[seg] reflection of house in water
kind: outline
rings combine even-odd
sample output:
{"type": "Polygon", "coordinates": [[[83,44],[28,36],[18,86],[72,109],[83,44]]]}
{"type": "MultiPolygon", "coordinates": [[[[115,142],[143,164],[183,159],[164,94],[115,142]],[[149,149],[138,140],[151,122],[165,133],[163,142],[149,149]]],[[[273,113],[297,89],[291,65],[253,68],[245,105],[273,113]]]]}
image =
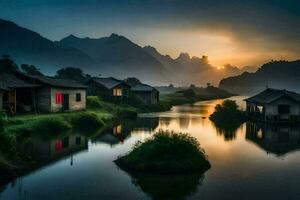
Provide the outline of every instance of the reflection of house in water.
{"type": "Polygon", "coordinates": [[[273,153],[279,156],[290,152],[295,150],[300,149],[300,126],[292,126],[274,125],[262,124],[250,123],[246,123],[246,139],[247,139],[255,143],[269,153],[273,153]]]}
{"type": "Polygon", "coordinates": [[[137,120],[131,121],[127,121],[120,123],[116,124],[113,126],[108,128],[101,132],[101,134],[93,141],[96,142],[100,142],[108,144],[112,146],[117,145],[115,144],[123,143],[126,139],[130,138],[131,134],[136,131],[150,132],[155,129],[158,125],[158,118],[137,118],[137,120]]]}
{"type": "Polygon", "coordinates": [[[18,152],[19,152],[26,157],[31,159],[37,162],[37,164],[43,164],[52,162],[63,157],[68,156],[74,153],[88,148],[88,142],[87,138],[81,135],[71,135],[61,139],[56,139],[48,140],[37,138],[32,138],[29,140],[22,141],[18,141],[17,148],[18,152]]]}

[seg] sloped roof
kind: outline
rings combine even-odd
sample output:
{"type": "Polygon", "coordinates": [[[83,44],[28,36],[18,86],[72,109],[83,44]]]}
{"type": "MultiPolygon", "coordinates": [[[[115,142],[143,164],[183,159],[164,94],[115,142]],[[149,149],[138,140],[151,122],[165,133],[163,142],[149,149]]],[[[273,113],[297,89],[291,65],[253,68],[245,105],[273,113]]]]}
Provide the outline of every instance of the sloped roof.
{"type": "Polygon", "coordinates": [[[44,84],[56,87],[71,88],[86,88],[86,86],[81,84],[74,80],[64,79],[60,79],[51,77],[43,76],[39,76],[25,75],[33,79],[35,79],[44,84]]]}
{"type": "Polygon", "coordinates": [[[100,84],[107,88],[107,89],[111,89],[122,83],[127,85],[130,86],[124,82],[119,80],[112,77],[108,77],[106,78],[92,78],[91,80],[95,81],[95,82],[100,84]]]}
{"type": "Polygon", "coordinates": [[[137,84],[130,89],[133,91],[147,91],[152,92],[150,91],[157,90],[155,88],[149,85],[145,84],[137,84]]]}
{"type": "Polygon", "coordinates": [[[261,104],[270,103],[282,97],[288,97],[294,100],[295,101],[300,102],[300,94],[291,91],[275,89],[267,88],[267,89],[260,93],[252,97],[245,99],[245,101],[253,103],[257,103],[261,104]]]}
{"type": "Polygon", "coordinates": [[[15,88],[26,88],[35,87],[39,85],[31,84],[20,79],[12,73],[7,73],[3,72],[1,73],[0,74],[0,88],[3,90],[7,90],[15,88]]]}

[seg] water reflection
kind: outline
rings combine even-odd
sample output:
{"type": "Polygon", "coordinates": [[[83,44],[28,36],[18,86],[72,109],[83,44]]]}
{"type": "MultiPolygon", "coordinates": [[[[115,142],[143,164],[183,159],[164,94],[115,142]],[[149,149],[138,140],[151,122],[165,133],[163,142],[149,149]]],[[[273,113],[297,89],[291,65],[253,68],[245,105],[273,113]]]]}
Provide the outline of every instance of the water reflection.
{"type": "Polygon", "coordinates": [[[153,132],[153,130],[157,128],[159,124],[159,119],[157,118],[138,118],[137,120],[118,122],[114,124],[110,127],[108,127],[101,131],[96,138],[92,140],[92,142],[97,143],[102,143],[107,144],[113,147],[118,144],[122,144],[125,140],[130,138],[133,133],[138,132],[142,132],[149,133],[153,132]]]}
{"type": "Polygon", "coordinates": [[[219,136],[223,136],[225,141],[231,141],[235,139],[236,139],[236,135],[238,131],[237,131],[242,125],[242,123],[240,124],[231,125],[229,124],[218,126],[218,125],[212,122],[213,123],[217,133],[219,136]]]}
{"type": "MultiPolygon", "coordinates": [[[[244,124],[240,127],[230,132],[220,132],[208,118],[213,111],[216,104],[221,103],[222,99],[211,101],[199,102],[192,106],[174,107],[171,111],[144,115],[136,121],[123,121],[94,134],[82,135],[72,134],[50,139],[43,139],[30,136],[17,140],[18,151],[34,164],[33,173],[27,173],[21,177],[0,188],[0,200],[9,200],[27,199],[34,200],[70,199],[74,200],[91,199],[109,200],[114,199],[235,199],[243,198],[248,199],[299,199],[300,169],[300,151],[296,152],[300,146],[300,135],[298,127],[267,126],[259,124],[244,124]],[[205,173],[205,180],[203,175],[170,176],[161,176],[134,174],[128,174],[117,167],[113,162],[118,156],[126,154],[137,141],[142,141],[150,136],[159,129],[166,129],[181,132],[187,132],[198,139],[201,145],[205,150],[213,167],[205,173]],[[109,135],[115,142],[110,141],[105,144],[100,136],[109,135]],[[76,145],[76,139],[81,136],[81,145],[76,145]],[[271,156],[265,152],[271,153],[276,156],[271,156]]],[[[8,150],[7,142],[0,138],[0,155],[8,150]]]]}
{"type": "MultiPolygon", "coordinates": [[[[30,160],[36,163],[38,166],[55,161],[63,157],[68,156],[75,153],[79,151],[88,149],[88,141],[86,137],[82,135],[77,134],[73,134],[61,138],[51,139],[43,139],[39,137],[33,137],[18,139],[16,147],[17,151],[21,154],[23,159],[30,160]]],[[[71,160],[71,164],[73,164],[72,162],[71,160]]]]}
{"type": "Polygon", "coordinates": [[[199,174],[173,175],[155,175],[134,173],[130,175],[132,179],[132,183],[145,193],[147,194],[147,196],[154,200],[178,200],[185,199],[190,196],[191,196],[198,191],[199,186],[201,186],[205,175],[199,174]]]}
{"type": "Polygon", "coordinates": [[[300,149],[300,127],[298,126],[281,125],[253,123],[246,123],[246,139],[251,141],[258,145],[259,147],[263,149],[268,153],[272,153],[278,156],[282,156],[290,152],[300,149]]]}

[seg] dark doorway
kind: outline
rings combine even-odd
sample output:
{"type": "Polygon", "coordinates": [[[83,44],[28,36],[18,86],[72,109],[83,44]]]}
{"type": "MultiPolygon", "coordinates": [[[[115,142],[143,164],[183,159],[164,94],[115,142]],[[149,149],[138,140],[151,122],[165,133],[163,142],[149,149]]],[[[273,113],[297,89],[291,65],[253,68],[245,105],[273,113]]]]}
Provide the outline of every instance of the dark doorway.
{"type": "Polygon", "coordinates": [[[69,94],[63,94],[63,108],[62,106],[63,111],[65,111],[69,110],[69,94]]]}

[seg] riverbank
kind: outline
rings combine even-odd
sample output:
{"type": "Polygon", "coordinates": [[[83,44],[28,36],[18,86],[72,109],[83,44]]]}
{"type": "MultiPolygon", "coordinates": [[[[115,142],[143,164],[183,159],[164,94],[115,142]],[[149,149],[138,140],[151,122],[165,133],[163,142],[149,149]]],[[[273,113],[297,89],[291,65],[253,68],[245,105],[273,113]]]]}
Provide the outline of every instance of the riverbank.
{"type": "MultiPolygon", "coordinates": [[[[19,115],[12,117],[5,118],[4,123],[4,128],[1,132],[0,151],[0,172],[2,179],[0,185],[12,180],[17,177],[22,175],[36,166],[32,163],[25,160],[20,155],[16,153],[17,141],[21,138],[29,138],[33,136],[37,136],[47,138],[60,138],[64,137],[70,133],[88,134],[92,134],[95,132],[101,132],[100,130],[115,121],[125,118],[129,118],[133,119],[137,117],[137,113],[146,112],[160,112],[170,110],[173,105],[177,105],[189,103],[193,103],[197,101],[218,98],[222,98],[219,96],[197,96],[189,91],[181,91],[174,94],[162,95],[161,101],[156,105],[134,107],[127,104],[120,104],[105,102],[96,97],[87,97],[87,109],[83,111],[73,112],[42,114],[19,115]]],[[[223,99],[229,96],[222,96],[223,99]]]]}

